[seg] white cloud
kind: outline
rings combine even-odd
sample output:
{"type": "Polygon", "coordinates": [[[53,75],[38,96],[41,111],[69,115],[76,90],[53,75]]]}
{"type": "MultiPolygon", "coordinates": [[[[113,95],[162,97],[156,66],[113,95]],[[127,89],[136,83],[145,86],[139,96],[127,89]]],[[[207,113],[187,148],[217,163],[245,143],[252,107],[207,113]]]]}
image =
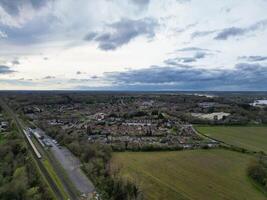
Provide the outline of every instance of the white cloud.
{"type": "MultiPolygon", "coordinates": [[[[34,5],[32,0],[25,0],[26,4],[20,4],[17,11],[15,3],[10,7],[0,5],[0,59],[10,64],[16,57],[20,64],[15,66],[16,73],[7,76],[11,79],[17,79],[21,78],[38,80],[38,87],[44,87],[48,89],[55,89],[64,87],[58,83],[73,79],[72,83],[65,84],[69,87],[75,87],[75,85],[88,84],[83,81],[93,76],[101,77],[105,72],[124,71],[128,69],[139,70],[155,65],[162,66],[166,60],[176,59],[176,61],[195,61],[190,63],[194,69],[232,69],[239,62],[238,58],[242,57],[259,56],[266,57],[267,45],[262,45],[267,39],[267,30],[261,29],[250,31],[241,37],[235,36],[228,40],[214,40],[221,30],[227,30],[231,27],[246,28],[266,19],[267,2],[263,0],[227,0],[223,1],[197,0],[186,1],[170,0],[127,0],[123,1],[115,0],[42,0],[43,4],[34,5]],[[110,29],[110,24],[115,24],[126,19],[131,22],[141,22],[145,19],[151,19],[158,23],[157,28],[144,31],[140,34],[131,35],[136,30],[132,23],[127,23],[126,28],[110,29]],[[102,36],[107,30],[111,38],[105,39],[104,44],[117,43],[113,51],[104,51],[98,48],[104,41],[96,41],[91,43],[83,40],[88,33],[97,33],[102,36]],[[176,49],[195,47],[210,50],[209,55],[196,58],[196,52],[181,52],[176,49]],[[49,80],[49,84],[43,82],[42,77],[55,76],[55,78],[49,80]],[[154,37],[147,37],[151,31],[154,37]],[[77,70],[84,73],[77,75],[77,70]],[[120,41],[126,37],[131,39],[120,41]],[[134,31],[124,32],[130,29],[134,31]],[[77,78],[81,81],[73,81],[77,78]]],[[[108,83],[101,83],[99,79],[92,79],[89,83],[95,86],[108,83]]],[[[21,84],[20,88],[33,87],[29,84],[21,84]]],[[[13,81],[7,83],[11,88],[15,87],[13,81]]],[[[2,2],[10,3],[6,0],[2,2]]]]}
{"type": "Polygon", "coordinates": [[[6,38],[8,37],[7,34],[1,31],[0,32],[0,39],[3,38],[1,39],[6,38]]]}

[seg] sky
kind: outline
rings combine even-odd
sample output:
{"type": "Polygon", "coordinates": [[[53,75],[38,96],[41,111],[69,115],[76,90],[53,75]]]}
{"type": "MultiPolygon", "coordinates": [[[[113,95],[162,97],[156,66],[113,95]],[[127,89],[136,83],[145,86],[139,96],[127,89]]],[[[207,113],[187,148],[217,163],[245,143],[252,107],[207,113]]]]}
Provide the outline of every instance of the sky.
{"type": "Polygon", "coordinates": [[[267,0],[122,0],[0,0],[0,90],[166,90],[175,90],[179,91],[190,90],[245,91],[267,91],[267,0]]]}

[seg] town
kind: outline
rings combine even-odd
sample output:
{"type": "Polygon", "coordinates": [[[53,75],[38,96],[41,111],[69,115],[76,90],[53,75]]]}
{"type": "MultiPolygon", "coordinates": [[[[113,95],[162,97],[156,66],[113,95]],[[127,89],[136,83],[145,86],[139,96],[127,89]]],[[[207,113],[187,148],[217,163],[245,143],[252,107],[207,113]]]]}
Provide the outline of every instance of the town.
{"type": "MultiPolygon", "coordinates": [[[[82,136],[86,135],[89,143],[97,143],[110,145],[115,150],[121,151],[124,150],[137,150],[177,149],[209,148],[219,146],[216,141],[205,138],[196,132],[191,125],[182,120],[177,114],[177,110],[175,104],[169,106],[158,97],[153,96],[148,99],[141,95],[129,97],[123,95],[120,97],[110,97],[107,103],[97,103],[97,98],[92,101],[96,102],[87,104],[72,101],[70,96],[65,97],[70,101],[69,103],[49,104],[37,104],[25,105],[22,110],[25,115],[35,124],[49,132],[58,132],[63,131],[69,135],[73,134],[82,136]]],[[[205,103],[198,103],[198,109],[208,109],[205,103]]],[[[215,121],[223,119],[220,116],[220,118],[215,121]]],[[[175,98],[172,94],[170,97],[175,98]]],[[[87,98],[85,96],[80,98],[87,98]]],[[[215,103],[211,104],[215,106],[215,103]]]]}
{"type": "MultiPolygon", "coordinates": [[[[60,94],[57,96],[39,93],[40,96],[26,101],[20,96],[21,103],[18,109],[36,126],[44,130],[50,135],[55,137],[55,139],[60,138],[60,134],[85,138],[91,143],[108,144],[116,151],[132,150],[181,149],[208,148],[219,146],[217,141],[204,137],[195,131],[191,124],[229,124],[241,124],[252,123],[259,124],[266,121],[266,110],[264,105],[252,105],[253,99],[248,97],[243,98],[242,102],[237,101],[235,96],[230,97],[216,96],[212,98],[207,95],[176,94],[156,95],[158,94],[144,95],[140,93],[129,95],[124,93],[115,95],[102,93],[89,95],[85,93],[74,94],[70,93],[64,94],[60,94]],[[45,95],[49,103],[42,103],[42,96],[45,95]],[[253,112],[257,113],[261,109],[261,116],[257,115],[253,116],[253,112]]],[[[12,105],[12,97],[10,101],[12,105]]]]}
{"type": "MultiPolygon", "coordinates": [[[[120,169],[125,163],[118,160],[116,155],[127,155],[124,159],[130,159],[133,152],[140,153],[140,156],[145,156],[148,151],[152,155],[164,152],[158,155],[165,162],[169,162],[168,155],[172,152],[178,156],[177,152],[182,152],[180,160],[184,159],[183,155],[193,156],[193,160],[198,158],[189,153],[205,151],[204,158],[208,163],[212,162],[208,152],[216,152],[217,157],[223,150],[225,157],[229,152],[237,152],[245,154],[258,154],[258,149],[265,151],[264,125],[267,121],[266,93],[249,93],[239,94],[223,92],[203,93],[199,94],[178,92],[168,93],[144,93],[138,92],[134,93],[82,92],[47,92],[25,92],[21,93],[5,92],[1,94],[1,99],[2,112],[0,116],[0,139],[10,137],[11,132],[21,132],[38,165],[49,184],[53,185],[53,191],[59,199],[64,199],[64,194],[71,199],[91,199],[95,200],[104,199],[103,196],[110,198],[114,195],[107,189],[119,186],[118,198],[125,197],[131,195],[131,199],[142,199],[143,192],[141,192],[142,184],[121,177],[120,169]],[[234,139],[222,135],[229,133],[240,134],[240,130],[245,137],[234,139]],[[260,139],[254,145],[254,139],[249,139],[256,129],[260,139]],[[248,146],[239,144],[252,142],[248,146]],[[244,142],[238,140],[248,138],[244,142]]],[[[166,167],[177,166],[187,164],[190,168],[191,162],[186,161],[176,163],[175,158],[171,156],[173,161],[166,167]]],[[[216,162],[220,162],[221,158],[215,158],[216,162]]],[[[140,162],[146,161],[143,157],[140,162]]],[[[204,167],[199,162],[199,167],[204,167]]],[[[141,163],[142,168],[146,167],[141,163]]]]}

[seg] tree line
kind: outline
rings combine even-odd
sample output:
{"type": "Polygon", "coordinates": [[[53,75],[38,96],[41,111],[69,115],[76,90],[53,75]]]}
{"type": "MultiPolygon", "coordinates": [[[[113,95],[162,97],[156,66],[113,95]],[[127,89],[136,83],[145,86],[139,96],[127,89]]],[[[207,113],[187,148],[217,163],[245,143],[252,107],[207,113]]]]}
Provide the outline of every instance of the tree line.
{"type": "Polygon", "coordinates": [[[250,177],[257,183],[267,192],[267,157],[265,154],[261,154],[252,160],[248,168],[248,173],[249,177],[250,177]]]}

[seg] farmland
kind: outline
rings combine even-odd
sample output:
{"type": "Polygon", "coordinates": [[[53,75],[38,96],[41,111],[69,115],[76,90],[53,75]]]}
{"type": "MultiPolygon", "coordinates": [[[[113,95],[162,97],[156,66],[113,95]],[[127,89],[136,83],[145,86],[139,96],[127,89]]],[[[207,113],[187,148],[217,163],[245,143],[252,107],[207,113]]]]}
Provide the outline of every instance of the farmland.
{"type": "Polygon", "coordinates": [[[197,127],[197,130],[201,133],[219,140],[232,145],[250,150],[255,151],[262,151],[267,152],[267,127],[261,126],[255,127],[257,126],[244,126],[240,127],[232,126],[204,126],[202,127],[197,127]]]}
{"type": "Polygon", "coordinates": [[[253,187],[246,175],[246,169],[251,157],[248,155],[221,149],[213,150],[197,150],[173,152],[140,152],[136,153],[132,152],[116,153],[113,156],[113,168],[120,167],[122,176],[130,178],[137,182],[144,193],[145,199],[195,199],[201,200],[202,199],[255,199],[266,199],[263,194],[253,187]]]}

